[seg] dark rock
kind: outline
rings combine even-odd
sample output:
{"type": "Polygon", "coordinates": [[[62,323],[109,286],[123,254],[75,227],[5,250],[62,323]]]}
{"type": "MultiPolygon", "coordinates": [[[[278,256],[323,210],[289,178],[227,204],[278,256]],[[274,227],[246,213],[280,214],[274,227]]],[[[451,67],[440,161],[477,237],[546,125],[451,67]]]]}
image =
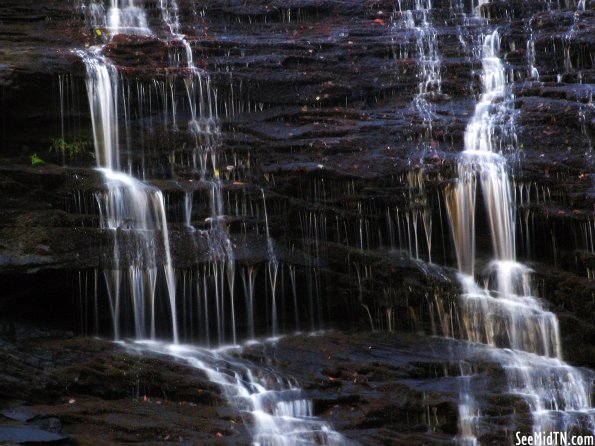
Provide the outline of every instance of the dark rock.
{"type": "Polygon", "coordinates": [[[52,337],[45,338],[35,337],[12,344],[4,344],[0,356],[3,366],[0,376],[0,408],[13,419],[16,413],[19,420],[28,423],[19,425],[0,424],[1,441],[26,442],[62,441],[69,437],[78,444],[99,444],[125,442],[189,442],[193,444],[221,444],[227,441],[236,444],[248,444],[247,433],[241,423],[239,414],[228,408],[219,388],[198,371],[166,358],[141,356],[119,348],[117,344],[80,338],[66,339],[64,333],[54,332],[52,337]],[[228,412],[229,416],[218,418],[218,411],[228,412]],[[15,402],[26,402],[27,406],[15,405],[15,402]],[[29,418],[20,414],[30,414],[35,418],[29,418]]]}
{"type": "Polygon", "coordinates": [[[60,442],[67,437],[30,426],[12,426],[0,425],[0,442],[12,442],[20,444],[56,443],[60,442]]]}
{"type": "Polygon", "coordinates": [[[471,365],[475,372],[471,381],[475,394],[482,405],[481,412],[490,415],[484,426],[479,440],[491,444],[506,444],[506,433],[501,427],[508,428],[519,413],[528,413],[523,399],[515,395],[508,395],[503,386],[502,368],[488,353],[470,349],[468,345],[452,339],[434,338],[403,333],[352,333],[326,332],[322,335],[286,337],[271,345],[247,347],[242,356],[249,357],[251,361],[273,367],[296,379],[304,389],[305,395],[313,399],[315,414],[332,422],[334,427],[351,439],[363,444],[456,444],[459,419],[458,404],[460,393],[462,364],[471,365]],[[493,421],[500,417],[500,424],[493,421]]]}
{"type": "Polygon", "coordinates": [[[3,410],[0,414],[6,418],[17,421],[28,421],[32,419],[36,416],[35,412],[32,412],[29,408],[25,407],[16,408],[9,410],[3,410]]]}

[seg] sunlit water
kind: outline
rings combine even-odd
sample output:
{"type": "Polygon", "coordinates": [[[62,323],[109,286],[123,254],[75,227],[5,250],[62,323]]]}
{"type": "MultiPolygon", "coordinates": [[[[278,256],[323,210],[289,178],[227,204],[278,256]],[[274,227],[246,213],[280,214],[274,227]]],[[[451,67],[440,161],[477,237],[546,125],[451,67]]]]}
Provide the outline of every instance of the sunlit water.
{"type": "MultiPolygon", "coordinates": [[[[202,349],[191,345],[170,344],[151,341],[137,341],[130,343],[123,343],[124,347],[137,352],[163,355],[180,361],[206,374],[210,381],[217,384],[230,405],[238,409],[246,421],[246,425],[250,431],[255,446],[295,446],[318,445],[337,446],[351,444],[346,438],[334,431],[330,425],[313,416],[312,401],[305,398],[297,383],[290,378],[283,377],[267,367],[254,365],[241,358],[242,347],[238,346],[225,347],[214,350],[202,349]]],[[[257,344],[251,343],[252,349],[257,344]]]]}
{"type": "MultiPolygon", "coordinates": [[[[529,406],[533,420],[533,430],[537,432],[568,431],[591,433],[595,432],[595,412],[591,403],[592,383],[582,371],[563,363],[558,321],[554,313],[547,311],[540,300],[533,295],[530,282],[530,269],[516,261],[515,208],[505,155],[513,146],[509,131],[512,112],[508,105],[509,95],[505,68],[499,56],[500,37],[495,30],[484,37],[482,49],[482,94],[464,134],[465,149],[461,154],[458,166],[458,181],[446,190],[446,199],[458,263],[462,293],[460,299],[460,335],[466,340],[491,347],[488,351],[505,370],[510,392],[522,396],[529,406]],[[484,287],[477,283],[475,247],[475,219],[478,187],[482,192],[491,236],[493,259],[482,274],[485,279],[484,287]]],[[[463,375],[459,412],[461,427],[461,444],[474,445],[479,443],[481,413],[478,402],[468,383],[472,377],[463,375]]]]}

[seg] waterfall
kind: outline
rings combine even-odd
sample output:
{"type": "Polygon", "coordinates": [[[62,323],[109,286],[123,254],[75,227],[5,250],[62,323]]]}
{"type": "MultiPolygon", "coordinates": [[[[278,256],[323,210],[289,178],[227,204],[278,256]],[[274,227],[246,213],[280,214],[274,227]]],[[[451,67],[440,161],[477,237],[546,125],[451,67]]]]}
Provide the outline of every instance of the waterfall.
{"type": "MultiPolygon", "coordinates": [[[[303,392],[291,379],[284,378],[264,368],[255,370],[252,365],[234,355],[242,352],[239,346],[214,350],[206,350],[191,346],[166,344],[152,341],[125,343],[125,347],[137,352],[148,352],[173,358],[204,372],[211,382],[218,384],[223,390],[224,394],[233,406],[252,419],[252,425],[249,429],[255,446],[299,446],[306,445],[339,446],[352,444],[345,437],[334,431],[330,425],[313,416],[313,402],[304,397],[303,392]]],[[[251,342],[253,349],[256,344],[251,342]]]]}
{"type": "Polygon", "coordinates": [[[113,34],[122,34],[146,36],[151,34],[147,21],[147,17],[143,8],[135,4],[135,0],[111,0],[111,5],[108,12],[107,23],[107,29],[113,34]]]}
{"type": "Polygon", "coordinates": [[[440,55],[438,49],[438,44],[437,33],[431,22],[429,16],[432,10],[432,0],[427,0],[427,4],[423,5],[421,0],[416,0],[416,11],[420,12],[421,18],[420,23],[417,29],[417,43],[418,61],[420,65],[418,92],[414,100],[414,103],[426,127],[426,137],[431,139],[432,127],[432,123],[437,117],[434,111],[434,107],[431,101],[433,96],[440,93],[441,88],[440,61],[440,55]]]}
{"type": "MultiPolygon", "coordinates": [[[[77,50],[87,69],[86,83],[90,107],[97,164],[105,179],[106,191],[96,194],[102,228],[112,231],[114,243],[114,253],[110,271],[105,274],[106,283],[116,340],[121,336],[121,307],[127,305],[122,293],[127,294],[132,305],[136,337],[143,338],[150,334],[153,339],[156,335],[155,304],[160,289],[165,291],[171,317],[168,331],[175,343],[179,340],[176,275],[172,262],[164,195],[160,190],[134,177],[131,159],[128,173],[124,171],[120,153],[120,126],[128,130],[130,126],[128,90],[121,82],[118,70],[103,53],[105,46],[96,46],[85,50],[77,50]],[[119,115],[124,114],[124,122],[120,123],[119,115]],[[162,264],[163,274],[157,271],[162,264]]],[[[179,31],[178,7],[175,0],[161,3],[164,23],[174,33],[171,38],[182,43],[186,54],[185,86],[190,114],[188,127],[195,140],[193,168],[198,171],[202,180],[210,184],[211,192],[209,223],[211,227],[207,238],[214,258],[233,262],[233,251],[223,216],[222,187],[218,172],[216,148],[218,131],[217,112],[208,78],[194,64],[190,45],[179,31]]],[[[132,0],[121,2],[113,0],[107,12],[95,6],[86,8],[93,12],[91,25],[105,24],[110,38],[119,33],[155,38],[154,33],[149,29],[145,11],[132,0]],[[97,12],[105,12],[104,20],[98,19],[97,12]]],[[[191,220],[192,190],[188,190],[185,205],[187,210],[186,223],[188,231],[194,231],[191,220]]],[[[225,342],[222,333],[223,321],[218,317],[219,343],[225,342]]],[[[173,89],[171,98],[174,126],[177,120],[173,89]]],[[[218,307],[223,305],[224,294],[222,289],[216,298],[218,307]]],[[[227,269],[231,275],[235,271],[231,264],[227,269]]],[[[142,169],[142,179],[147,173],[142,169]]],[[[233,325],[235,343],[235,323],[233,325]]]]}
{"type": "Polygon", "coordinates": [[[118,70],[101,53],[101,48],[93,48],[87,52],[78,52],[87,67],[87,88],[91,114],[97,164],[104,177],[107,190],[96,194],[102,227],[111,231],[114,239],[114,253],[112,271],[105,274],[114,328],[114,338],[120,338],[120,313],[122,282],[122,269],[127,269],[126,274],[133,302],[136,336],[145,337],[149,329],[151,337],[155,337],[155,295],[158,259],[155,251],[157,242],[161,244],[163,271],[170,305],[172,338],[177,342],[178,332],[176,313],[176,302],[175,277],[171,257],[164,199],[162,192],[137,180],[132,176],[120,171],[118,103],[118,70]],[[145,308],[148,300],[150,308],[150,321],[145,318],[145,308]],[[128,262],[120,262],[124,256],[129,258],[128,262]]]}
{"type": "MultiPolygon", "coordinates": [[[[138,348],[175,357],[207,372],[212,381],[220,385],[229,401],[251,414],[255,444],[343,444],[329,426],[313,417],[312,405],[294,383],[243,362],[227,351],[206,350],[181,345],[196,334],[209,345],[237,344],[242,332],[254,340],[259,320],[267,320],[269,335],[278,336],[284,315],[284,251],[270,235],[280,227],[267,211],[284,212],[276,199],[261,189],[243,210],[231,216],[230,187],[244,188],[243,179],[232,185],[234,166],[227,166],[219,150],[221,135],[216,87],[194,59],[193,40],[185,36],[176,0],[151,1],[158,11],[149,18],[141,0],[112,0],[106,8],[93,1],[87,8],[91,26],[106,44],[77,51],[87,70],[86,81],[98,170],[104,178],[104,188],[95,194],[102,229],[113,238],[113,254],[97,277],[103,278],[116,340],[128,337],[126,322],[137,340],[152,339],[138,348]],[[126,53],[127,40],[116,35],[126,35],[133,42],[167,47],[166,80],[134,84],[109,58],[112,43],[126,53]],[[134,115],[142,127],[163,118],[162,127],[188,137],[184,147],[176,146],[166,154],[147,153],[147,158],[160,156],[170,164],[151,169],[134,149],[144,146],[129,129],[134,115]],[[229,226],[238,222],[234,217],[250,216],[241,222],[245,237],[251,224],[260,238],[267,266],[260,269],[263,280],[257,284],[260,258],[237,264],[237,239],[230,236],[229,226]],[[189,245],[183,254],[203,249],[208,260],[190,258],[178,272],[173,266],[171,241],[189,245]],[[140,98],[149,98],[148,112],[136,115],[130,91],[136,88],[141,110],[146,104],[140,98]],[[158,95],[164,110],[150,110],[153,91],[158,95]],[[266,303],[260,305],[256,292],[264,283],[266,303]],[[245,320],[237,302],[244,285],[245,320]],[[179,227],[170,219],[173,212],[183,215],[179,227]],[[178,207],[169,200],[177,193],[184,198],[178,207]],[[158,188],[164,178],[175,192],[158,188]],[[165,337],[173,344],[160,344],[155,340],[165,337]]],[[[558,320],[532,292],[530,268],[516,261],[516,209],[506,154],[514,149],[514,118],[505,67],[500,56],[500,35],[495,31],[484,36],[480,46],[482,92],[465,132],[463,149],[457,167],[458,178],[445,190],[444,197],[455,247],[462,293],[457,304],[461,313],[451,320],[446,336],[459,336],[474,349],[483,349],[503,369],[509,393],[521,394],[531,411],[533,430],[593,431],[594,425],[589,377],[563,362],[558,320]],[[483,203],[494,257],[484,267],[476,257],[479,229],[476,209],[483,203]]],[[[298,211],[308,276],[298,277],[295,265],[288,265],[296,328],[299,322],[298,287],[303,280],[309,302],[309,320],[301,321],[313,329],[322,317],[320,266],[330,239],[357,247],[362,254],[384,244],[380,228],[375,235],[373,204],[358,198],[349,217],[331,216],[323,206],[298,211]],[[336,230],[330,231],[327,219],[336,222],[336,230]]],[[[441,59],[431,0],[414,0],[408,10],[400,7],[402,27],[408,28],[410,50],[417,58],[417,86],[411,107],[415,119],[423,124],[423,145],[432,140],[432,123],[437,117],[432,101],[442,92],[441,59]]],[[[409,171],[402,179],[411,208],[386,207],[387,234],[392,249],[407,247],[411,258],[432,260],[432,212],[423,168],[409,171]]],[[[473,389],[474,370],[462,361],[459,407],[461,443],[480,443],[483,403],[473,389]]],[[[365,302],[366,284],[373,280],[373,266],[349,260],[359,284],[358,301],[373,329],[385,325],[377,322],[381,311],[389,331],[395,330],[394,289],[387,286],[384,292],[387,307],[373,308],[365,302]]],[[[313,181],[314,202],[324,202],[325,178],[313,181]]],[[[353,179],[339,192],[353,199],[356,195],[353,179]]],[[[530,72],[534,70],[535,47],[528,43],[530,72]]]]}
{"type": "MultiPolygon", "coordinates": [[[[464,134],[465,146],[458,163],[458,179],[445,192],[457,260],[462,291],[460,298],[460,336],[471,343],[486,345],[490,354],[504,369],[510,393],[522,395],[532,413],[534,432],[569,431],[594,433],[595,429],[595,412],[590,401],[591,382],[580,370],[563,363],[557,317],[544,308],[540,300],[533,295],[530,282],[530,268],[516,261],[515,244],[515,207],[507,165],[503,152],[513,146],[507,140],[511,114],[505,68],[499,56],[500,35],[496,31],[484,37],[482,48],[482,94],[464,134]],[[475,254],[477,187],[481,188],[491,239],[493,258],[483,273],[486,285],[482,287],[478,283],[475,254]]],[[[462,373],[464,380],[459,411],[461,423],[461,444],[478,445],[480,432],[478,426],[481,415],[478,402],[468,384],[471,377],[466,373],[462,373]]]]}
{"type": "MultiPolygon", "coordinates": [[[[114,252],[112,269],[105,272],[115,338],[120,339],[120,317],[122,301],[123,275],[127,278],[132,300],[136,338],[146,338],[148,333],[155,339],[155,299],[158,264],[162,262],[170,306],[171,320],[171,331],[174,342],[178,342],[175,274],[172,265],[164,197],[161,191],[120,170],[119,111],[119,82],[117,69],[102,53],[103,47],[93,47],[87,51],[77,51],[88,69],[86,83],[90,107],[97,164],[105,179],[106,191],[96,194],[100,215],[101,227],[112,232],[114,241],[114,252]],[[155,244],[161,242],[162,259],[158,259],[155,244]],[[150,320],[145,317],[147,304],[149,306],[150,320]]],[[[108,31],[113,34],[124,33],[138,35],[151,35],[144,11],[130,0],[120,9],[118,0],[112,0],[106,19],[108,31]]]]}
{"type": "MultiPolygon", "coordinates": [[[[217,156],[219,128],[217,112],[216,92],[211,88],[209,77],[195,66],[190,44],[181,33],[176,0],[160,0],[161,18],[169,30],[168,39],[182,44],[186,58],[185,67],[176,56],[176,67],[183,76],[189,116],[187,129],[194,139],[190,165],[203,190],[208,190],[208,202],[200,204],[211,211],[205,222],[210,229],[200,231],[194,227],[192,213],[196,193],[192,187],[184,190],[184,229],[190,237],[204,237],[208,243],[210,262],[197,269],[198,275],[184,271],[179,284],[172,262],[165,196],[160,189],[135,177],[130,159],[128,172],[124,171],[120,151],[120,128],[129,129],[129,102],[117,67],[103,54],[105,45],[76,51],[86,66],[86,81],[94,139],[97,168],[104,178],[104,190],[95,194],[102,228],[109,232],[113,240],[113,255],[103,272],[115,339],[124,338],[122,314],[127,307],[132,310],[136,342],[122,344],[137,351],[168,355],[206,373],[210,380],[220,386],[229,403],[250,416],[246,421],[255,445],[286,446],[309,444],[333,445],[346,444],[345,439],[313,415],[313,404],[293,382],[233,356],[225,350],[208,350],[179,344],[186,330],[185,321],[193,318],[192,297],[196,291],[199,320],[208,343],[211,324],[208,300],[214,300],[218,345],[226,343],[225,329],[231,322],[232,342],[236,344],[235,282],[236,266],[225,210],[222,181],[217,156]],[[171,319],[167,329],[173,344],[158,343],[157,297],[164,291],[171,319]],[[183,298],[178,306],[178,292],[183,298]],[[228,296],[231,309],[226,310],[228,296]],[[122,113],[125,122],[119,122],[122,113]]],[[[118,33],[156,39],[149,27],[145,11],[132,0],[122,1],[112,0],[108,13],[94,3],[89,8],[92,26],[105,26],[111,38],[118,33]]],[[[269,279],[272,295],[272,334],[278,335],[277,284],[279,267],[270,233],[264,190],[261,190],[265,224],[269,279]]],[[[248,326],[250,336],[254,338],[254,292],[256,268],[249,266],[245,284],[250,302],[248,326]]],[[[177,123],[173,83],[170,92],[163,86],[164,99],[171,93],[173,126],[177,123]]],[[[241,347],[233,346],[233,353],[241,352],[241,347]]],[[[171,155],[172,170],[175,156],[171,155]]],[[[143,167],[141,177],[147,176],[143,167]]]]}

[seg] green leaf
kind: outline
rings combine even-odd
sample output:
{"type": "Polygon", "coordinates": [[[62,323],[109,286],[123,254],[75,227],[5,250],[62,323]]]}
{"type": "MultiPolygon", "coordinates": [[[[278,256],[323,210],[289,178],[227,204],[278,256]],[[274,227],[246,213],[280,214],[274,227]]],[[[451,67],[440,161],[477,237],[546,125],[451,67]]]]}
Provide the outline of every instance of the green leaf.
{"type": "Polygon", "coordinates": [[[32,154],[30,158],[31,160],[31,164],[34,165],[40,165],[45,164],[45,161],[39,157],[35,152],[34,154],[32,154]]]}

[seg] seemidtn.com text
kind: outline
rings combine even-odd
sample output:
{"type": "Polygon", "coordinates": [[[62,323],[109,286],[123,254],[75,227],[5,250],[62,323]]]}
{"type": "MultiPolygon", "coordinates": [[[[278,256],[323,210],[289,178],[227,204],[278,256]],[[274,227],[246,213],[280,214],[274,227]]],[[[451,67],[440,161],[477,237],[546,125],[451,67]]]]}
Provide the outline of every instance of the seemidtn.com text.
{"type": "Polygon", "coordinates": [[[535,432],[529,435],[523,434],[519,432],[515,432],[515,446],[595,446],[595,435],[571,435],[567,432],[553,432],[535,432]]]}

